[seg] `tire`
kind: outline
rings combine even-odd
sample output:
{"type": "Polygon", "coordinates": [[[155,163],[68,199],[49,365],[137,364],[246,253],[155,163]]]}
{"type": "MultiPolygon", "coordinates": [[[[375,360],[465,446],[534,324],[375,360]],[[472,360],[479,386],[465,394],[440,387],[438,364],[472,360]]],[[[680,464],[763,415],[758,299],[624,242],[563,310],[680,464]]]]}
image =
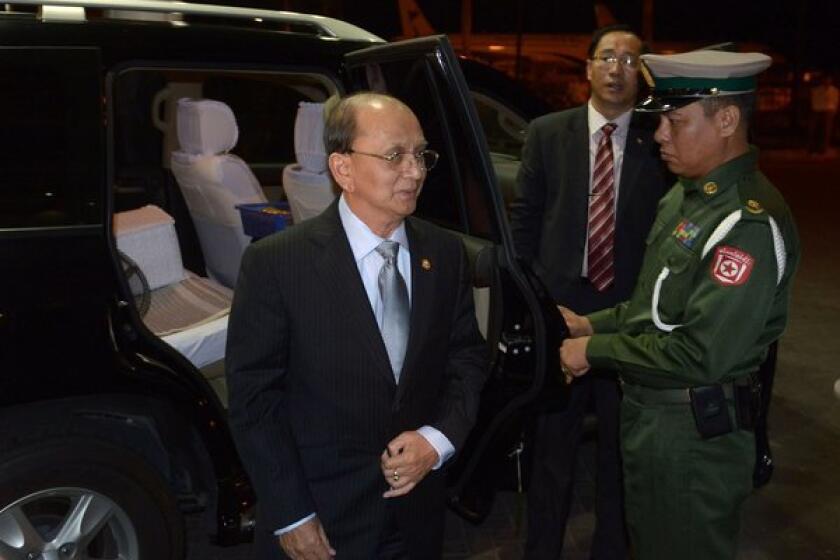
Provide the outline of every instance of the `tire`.
{"type": "Polygon", "coordinates": [[[131,451],[87,437],[70,436],[66,438],[32,443],[21,449],[5,450],[0,454],[0,558],[12,560],[49,558],[99,560],[122,558],[126,560],[182,560],[184,556],[184,523],[174,499],[161,476],[131,451]]]}

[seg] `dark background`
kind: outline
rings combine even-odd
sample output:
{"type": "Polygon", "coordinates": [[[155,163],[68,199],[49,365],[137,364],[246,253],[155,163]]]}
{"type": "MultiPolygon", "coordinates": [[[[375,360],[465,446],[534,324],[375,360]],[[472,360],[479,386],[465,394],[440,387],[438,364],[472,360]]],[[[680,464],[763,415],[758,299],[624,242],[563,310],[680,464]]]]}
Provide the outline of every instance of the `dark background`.
{"type": "MultiPolygon", "coordinates": [[[[653,40],[690,41],[713,43],[727,41],[745,41],[763,43],[801,69],[840,70],[840,56],[837,51],[837,36],[840,31],[840,3],[836,0],[705,0],[701,1],[653,0],[653,40]]],[[[537,33],[590,33],[595,27],[593,0],[473,0],[473,32],[515,32],[520,16],[523,31],[537,33]]],[[[332,16],[354,23],[387,39],[399,34],[400,30],[397,0],[236,0],[239,5],[275,9],[284,9],[332,16]]],[[[456,0],[417,0],[418,4],[432,25],[440,32],[457,33],[460,29],[460,2],[456,0]]],[[[643,0],[603,0],[616,19],[641,31],[643,0]]]]}

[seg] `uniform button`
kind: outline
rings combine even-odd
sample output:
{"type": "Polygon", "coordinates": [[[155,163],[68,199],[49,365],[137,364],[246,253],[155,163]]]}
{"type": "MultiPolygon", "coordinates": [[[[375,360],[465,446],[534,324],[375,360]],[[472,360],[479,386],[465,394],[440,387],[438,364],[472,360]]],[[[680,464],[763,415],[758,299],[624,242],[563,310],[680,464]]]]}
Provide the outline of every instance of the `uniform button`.
{"type": "Polygon", "coordinates": [[[748,211],[754,214],[759,214],[763,212],[763,208],[761,204],[757,201],[753,199],[749,199],[746,204],[748,211]]]}
{"type": "Polygon", "coordinates": [[[718,188],[717,184],[714,182],[707,182],[703,187],[704,193],[708,195],[713,195],[717,192],[718,188]]]}

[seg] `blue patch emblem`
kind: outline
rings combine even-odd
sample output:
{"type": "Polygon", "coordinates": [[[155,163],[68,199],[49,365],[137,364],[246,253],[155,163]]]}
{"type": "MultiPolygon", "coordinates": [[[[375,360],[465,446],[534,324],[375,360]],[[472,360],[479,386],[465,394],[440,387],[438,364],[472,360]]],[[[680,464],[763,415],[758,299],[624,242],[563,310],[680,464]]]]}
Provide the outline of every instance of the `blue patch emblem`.
{"type": "Polygon", "coordinates": [[[676,227],[673,232],[672,235],[687,248],[692,248],[701,231],[701,227],[684,218],[676,227]]]}

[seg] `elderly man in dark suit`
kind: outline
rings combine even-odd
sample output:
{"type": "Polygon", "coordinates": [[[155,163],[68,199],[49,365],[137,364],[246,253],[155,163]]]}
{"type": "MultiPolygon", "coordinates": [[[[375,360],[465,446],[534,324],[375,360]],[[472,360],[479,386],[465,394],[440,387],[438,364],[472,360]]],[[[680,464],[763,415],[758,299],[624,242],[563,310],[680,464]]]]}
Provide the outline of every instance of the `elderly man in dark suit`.
{"type": "Polygon", "coordinates": [[[330,169],[343,194],[321,215],[250,246],[244,256],[230,320],[227,358],[231,427],[258,496],[258,557],[385,559],[429,559],[441,556],[444,515],[445,479],[439,467],[461,447],[476,417],[479,394],[486,375],[486,349],[476,324],[466,255],[460,240],[436,226],[411,217],[427,173],[437,161],[413,112],[396,98],[364,92],[341,100],[329,113],[324,130],[330,169]]]}
{"type": "MultiPolygon", "coordinates": [[[[586,73],[592,89],[588,104],[538,118],[529,127],[518,179],[519,193],[511,208],[511,225],[518,254],[530,262],[559,305],[587,312],[610,307],[629,297],[639,272],[647,234],[652,224],[658,202],[670,184],[660,163],[652,127],[645,128],[632,115],[637,96],[639,59],[642,41],[625,26],[612,26],[595,31],[590,47],[586,73]]],[[[626,558],[617,425],[619,394],[615,377],[594,375],[574,382],[566,409],[546,412],[538,421],[532,479],[529,489],[527,559],[559,559],[569,509],[576,454],[587,406],[592,399],[598,420],[596,531],[591,548],[593,559],[626,558]]]]}

